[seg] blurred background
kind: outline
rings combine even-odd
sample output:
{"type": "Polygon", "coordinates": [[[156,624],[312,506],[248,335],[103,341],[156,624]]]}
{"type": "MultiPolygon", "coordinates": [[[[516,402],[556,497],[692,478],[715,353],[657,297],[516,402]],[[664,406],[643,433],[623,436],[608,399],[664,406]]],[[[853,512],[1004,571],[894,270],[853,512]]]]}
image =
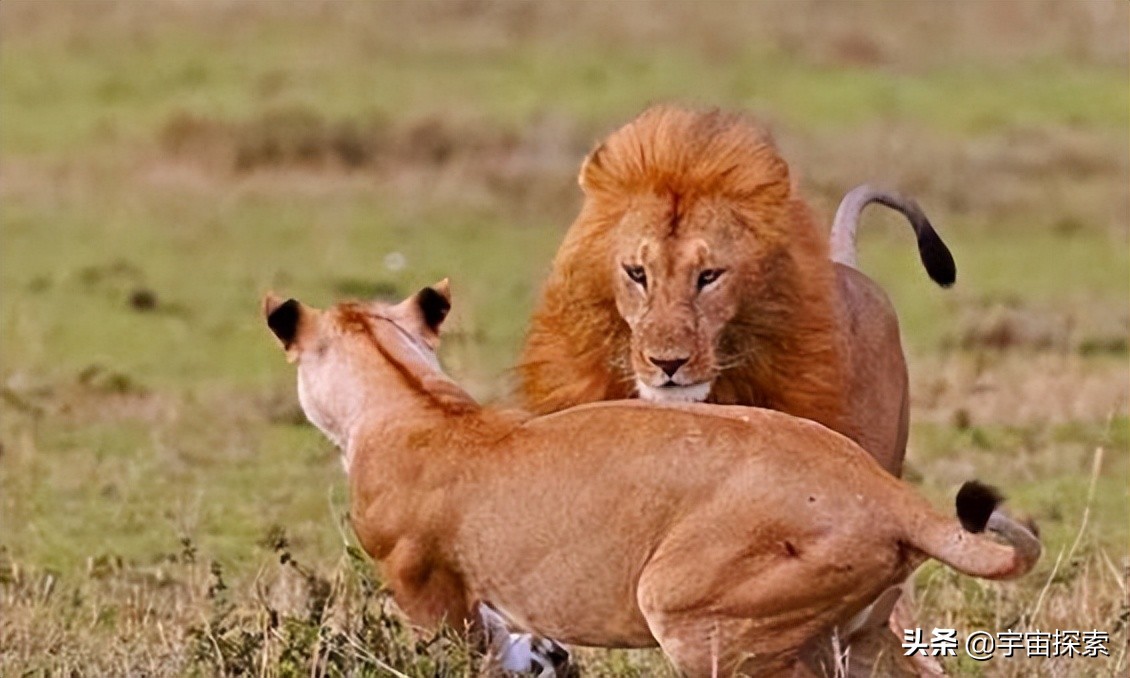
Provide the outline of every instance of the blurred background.
{"type": "MultiPolygon", "coordinates": [[[[483,399],[503,398],[537,289],[581,199],[574,177],[587,150],[653,102],[747,110],[770,127],[805,194],[828,223],[843,193],[865,180],[916,196],[956,255],[959,283],[945,292],[928,282],[906,223],[877,207],[867,212],[861,231],[861,268],[887,288],[900,315],[910,364],[913,406],[908,478],[942,506],[965,478],[977,477],[1004,487],[1014,507],[1038,520],[1049,548],[1038,573],[1015,585],[972,582],[930,565],[919,574],[924,625],[1003,630],[1005,625],[1109,630],[1114,658],[1043,663],[1039,675],[1111,675],[1126,668],[1129,437],[1127,415],[1130,314],[1130,107],[1127,3],[1116,0],[1087,2],[568,2],[39,2],[4,0],[0,16],[0,674],[55,670],[97,674],[210,672],[319,673],[337,646],[342,670],[385,674],[353,645],[372,643],[343,593],[372,586],[349,543],[344,480],[335,452],[300,416],[290,369],[264,326],[258,300],[270,288],[320,307],[345,296],[401,296],[447,275],[452,279],[455,308],[442,356],[452,375],[483,399]]],[[[411,675],[469,673],[434,648],[405,645],[375,653],[411,675]]],[[[651,675],[662,667],[655,655],[604,654],[590,660],[591,675],[651,675]]],[[[1036,675],[1021,664],[955,659],[947,665],[957,674],[1036,675]]]]}

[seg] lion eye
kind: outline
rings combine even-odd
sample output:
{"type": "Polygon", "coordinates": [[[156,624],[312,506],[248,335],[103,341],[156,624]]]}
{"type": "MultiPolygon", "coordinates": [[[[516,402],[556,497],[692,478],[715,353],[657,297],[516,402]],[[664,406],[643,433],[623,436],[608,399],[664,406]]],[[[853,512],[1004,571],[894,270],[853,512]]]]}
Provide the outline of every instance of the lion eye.
{"type": "Polygon", "coordinates": [[[697,282],[697,289],[701,291],[703,289],[719,279],[726,269],[717,268],[715,269],[708,269],[701,272],[698,277],[697,282]]]}
{"type": "Polygon", "coordinates": [[[634,282],[646,289],[647,285],[647,278],[645,270],[642,266],[627,265],[623,265],[623,269],[628,277],[634,282]]]}

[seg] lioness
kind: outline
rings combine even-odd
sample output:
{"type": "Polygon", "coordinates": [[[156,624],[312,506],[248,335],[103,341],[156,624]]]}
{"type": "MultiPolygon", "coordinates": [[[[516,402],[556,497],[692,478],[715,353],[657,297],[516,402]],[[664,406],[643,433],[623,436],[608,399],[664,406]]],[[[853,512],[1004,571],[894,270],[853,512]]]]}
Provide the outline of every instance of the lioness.
{"type": "Polygon", "coordinates": [[[536,413],[547,413],[588,402],[637,396],[650,401],[701,401],[771,408],[817,421],[857,441],[894,475],[900,475],[907,439],[907,374],[895,312],[882,289],[854,267],[854,226],[864,205],[876,200],[907,213],[915,228],[922,259],[933,279],[946,286],[955,280],[951,254],[914,203],[861,186],[842,203],[833,230],[836,263],[830,260],[827,240],[790,182],[788,167],[762,130],[741,116],[660,106],[648,110],[600,144],[585,160],[578,180],[585,194],[581,211],[564,238],[534,314],[517,371],[522,404],[536,413]]]}
{"type": "Polygon", "coordinates": [[[445,283],[393,305],[344,302],[325,312],[268,294],[262,307],[268,325],[298,370],[298,396],[306,416],[340,448],[349,477],[352,523],[362,546],[377,562],[400,607],[417,624],[474,623],[480,610],[515,627],[581,645],[608,647],[661,647],[676,667],[689,676],[728,675],[737,669],[760,677],[805,673],[806,648],[931,556],[971,576],[1001,579],[1029,571],[1041,551],[1038,539],[994,511],[999,497],[976,482],[965,485],[957,498],[958,521],[942,515],[849,439],[811,421],[770,410],[630,401],[593,404],[534,419],[523,412],[483,408],[442,372],[435,355],[439,329],[451,303],[445,283]],[[978,533],[986,526],[1000,530],[1006,545],[978,533]]]}

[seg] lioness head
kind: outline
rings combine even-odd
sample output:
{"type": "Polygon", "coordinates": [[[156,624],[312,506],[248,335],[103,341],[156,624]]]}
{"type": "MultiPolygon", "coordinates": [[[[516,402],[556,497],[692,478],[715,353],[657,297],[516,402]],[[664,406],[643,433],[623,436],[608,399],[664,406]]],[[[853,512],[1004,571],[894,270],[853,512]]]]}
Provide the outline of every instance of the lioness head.
{"type": "Polygon", "coordinates": [[[651,400],[706,400],[719,373],[740,363],[756,362],[758,327],[781,327],[782,300],[787,303],[795,270],[796,229],[792,225],[803,205],[792,198],[787,166],[762,131],[740,116],[662,108],[653,108],[612,135],[586,159],[579,178],[586,199],[580,220],[590,220],[605,240],[603,249],[609,252],[603,279],[610,280],[617,310],[630,329],[629,362],[639,397],[651,400]]]}
{"type": "Polygon", "coordinates": [[[406,374],[423,375],[441,372],[436,355],[440,327],[450,308],[450,293],[445,279],[396,304],[373,301],[340,303],[325,311],[305,305],[294,299],[284,300],[270,293],[264,298],[262,308],[268,326],[285,352],[288,360],[298,366],[298,395],[301,406],[308,419],[339,447],[344,448],[351,423],[357,419],[359,408],[371,409],[384,407],[390,399],[387,393],[364,393],[356,376],[363,372],[384,377],[390,384],[403,382],[406,374]]]}

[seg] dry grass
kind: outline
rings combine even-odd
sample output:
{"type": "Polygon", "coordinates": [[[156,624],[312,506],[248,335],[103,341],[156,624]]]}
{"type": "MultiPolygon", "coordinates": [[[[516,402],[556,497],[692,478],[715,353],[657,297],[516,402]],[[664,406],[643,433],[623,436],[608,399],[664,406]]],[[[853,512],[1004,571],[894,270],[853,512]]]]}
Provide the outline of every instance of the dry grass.
{"type": "Polygon", "coordinates": [[[55,572],[26,570],[4,556],[0,573],[0,595],[6,614],[0,625],[4,640],[0,648],[0,671],[56,675],[381,675],[434,676],[491,675],[490,664],[451,628],[419,638],[390,610],[391,600],[371,575],[371,566],[356,547],[346,547],[337,566],[322,574],[296,562],[280,529],[266,535],[260,546],[274,554],[274,563],[264,562],[253,581],[250,596],[232,594],[219,561],[201,562],[191,541],[184,538],[180,552],[164,555],[147,565],[125,564],[119,558],[88,558],[84,577],[63,582],[55,572]]]}

